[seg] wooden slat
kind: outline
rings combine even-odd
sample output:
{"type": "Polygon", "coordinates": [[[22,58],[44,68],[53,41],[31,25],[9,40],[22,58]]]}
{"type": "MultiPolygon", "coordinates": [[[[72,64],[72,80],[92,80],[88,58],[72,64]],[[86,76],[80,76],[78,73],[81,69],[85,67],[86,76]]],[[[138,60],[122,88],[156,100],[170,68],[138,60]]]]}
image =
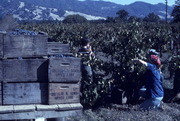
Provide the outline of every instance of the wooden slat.
{"type": "Polygon", "coordinates": [[[0,83],[3,79],[3,67],[2,60],[0,60],[0,83]]]}
{"type": "Polygon", "coordinates": [[[71,109],[82,109],[84,107],[79,103],[72,103],[71,105],[70,103],[71,109]]]}
{"type": "Polygon", "coordinates": [[[62,111],[63,110],[71,110],[82,109],[83,108],[81,104],[79,103],[73,103],[71,104],[58,104],[58,106],[59,108],[57,109],[62,111]]]}
{"type": "Polygon", "coordinates": [[[19,112],[26,112],[35,111],[36,109],[35,105],[14,105],[14,110],[12,111],[16,113],[19,112]]]}
{"type": "Polygon", "coordinates": [[[37,104],[36,107],[37,111],[43,111],[54,110],[58,110],[58,105],[43,105],[37,104]]]}
{"type": "Polygon", "coordinates": [[[43,83],[7,83],[3,84],[3,104],[34,104],[46,104],[47,102],[47,84],[43,83]]]}
{"type": "Polygon", "coordinates": [[[3,60],[3,81],[10,82],[24,82],[33,81],[44,82],[48,82],[48,63],[47,59],[24,59],[20,60],[14,59],[9,59],[7,60],[3,60]]]}
{"type": "Polygon", "coordinates": [[[59,54],[70,53],[70,49],[68,44],[64,44],[57,42],[48,42],[48,55],[55,55],[59,54]]]}
{"type": "Polygon", "coordinates": [[[80,92],[80,88],[79,84],[70,84],[54,83],[49,83],[49,92],[48,96],[49,96],[48,100],[49,98],[48,103],[51,104],[58,104],[73,103],[79,103],[80,101],[79,97],[80,98],[79,94],[80,92]]]}
{"type": "Polygon", "coordinates": [[[78,116],[82,115],[82,110],[72,110],[68,111],[41,111],[29,112],[13,113],[0,114],[0,120],[3,121],[7,120],[24,119],[36,119],[41,117],[46,118],[52,118],[67,117],[74,116],[78,116]]]}
{"type": "Polygon", "coordinates": [[[2,82],[0,82],[0,105],[2,105],[2,82]]]}
{"type": "Polygon", "coordinates": [[[4,34],[1,34],[0,32],[0,58],[3,58],[3,38],[4,34]]]}
{"type": "MultiPolygon", "coordinates": [[[[10,105],[10,106],[0,106],[0,115],[3,113],[12,113],[14,109],[13,105],[10,105]]],[[[1,117],[1,116],[0,116],[1,117]]]]}
{"type": "Polygon", "coordinates": [[[62,111],[65,110],[70,110],[71,109],[70,104],[58,104],[58,110],[62,111]]]}
{"type": "Polygon", "coordinates": [[[77,116],[82,115],[82,107],[80,103],[76,103],[74,104],[68,104],[50,105],[20,105],[0,106],[0,120],[10,120],[27,119],[36,119],[41,117],[44,118],[57,118],[62,117],[77,116]]]}
{"type": "Polygon", "coordinates": [[[80,71],[81,60],[80,58],[68,57],[64,58],[51,58],[49,61],[49,82],[77,82],[81,80],[81,69],[80,71]]]}
{"type": "Polygon", "coordinates": [[[38,35],[34,36],[26,35],[10,35],[8,34],[4,36],[4,57],[8,58],[17,57],[25,57],[38,56],[47,55],[47,36],[45,35],[38,35]]]}

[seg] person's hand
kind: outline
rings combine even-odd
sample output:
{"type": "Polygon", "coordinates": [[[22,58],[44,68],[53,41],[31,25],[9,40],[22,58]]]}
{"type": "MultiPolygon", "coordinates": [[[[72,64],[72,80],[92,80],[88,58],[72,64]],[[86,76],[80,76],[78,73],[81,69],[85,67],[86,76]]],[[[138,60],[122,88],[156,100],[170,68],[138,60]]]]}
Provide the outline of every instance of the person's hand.
{"type": "Polygon", "coordinates": [[[138,63],[139,61],[139,59],[137,58],[135,58],[131,60],[135,63],[138,63]]]}

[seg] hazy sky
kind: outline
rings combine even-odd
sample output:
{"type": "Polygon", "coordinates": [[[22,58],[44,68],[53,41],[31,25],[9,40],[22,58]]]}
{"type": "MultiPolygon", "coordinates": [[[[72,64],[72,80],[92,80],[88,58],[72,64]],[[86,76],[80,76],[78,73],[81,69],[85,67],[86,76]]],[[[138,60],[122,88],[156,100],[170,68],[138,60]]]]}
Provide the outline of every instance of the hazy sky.
{"type": "MultiPolygon", "coordinates": [[[[165,0],[103,0],[105,1],[109,1],[114,2],[120,4],[124,4],[122,5],[127,4],[128,4],[132,3],[136,1],[141,1],[153,4],[161,3],[165,3],[165,0]]],[[[172,5],[175,4],[175,0],[166,0],[168,1],[168,5],[172,5]]]]}
{"type": "MultiPolygon", "coordinates": [[[[136,1],[141,1],[153,4],[161,3],[165,3],[165,0],[102,0],[105,1],[110,1],[118,4],[122,4],[123,5],[132,3],[136,1]]],[[[168,5],[172,5],[175,4],[175,0],[166,0],[168,1],[168,5]]],[[[80,0],[83,1],[85,0],[80,0]]]]}

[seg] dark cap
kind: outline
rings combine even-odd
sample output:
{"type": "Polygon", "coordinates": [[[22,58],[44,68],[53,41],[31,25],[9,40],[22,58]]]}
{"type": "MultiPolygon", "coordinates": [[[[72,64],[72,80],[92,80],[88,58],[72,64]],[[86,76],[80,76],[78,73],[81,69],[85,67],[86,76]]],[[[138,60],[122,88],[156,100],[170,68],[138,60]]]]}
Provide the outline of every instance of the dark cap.
{"type": "Polygon", "coordinates": [[[81,40],[81,44],[82,46],[86,46],[87,44],[91,42],[91,40],[87,38],[82,38],[81,40]]]}

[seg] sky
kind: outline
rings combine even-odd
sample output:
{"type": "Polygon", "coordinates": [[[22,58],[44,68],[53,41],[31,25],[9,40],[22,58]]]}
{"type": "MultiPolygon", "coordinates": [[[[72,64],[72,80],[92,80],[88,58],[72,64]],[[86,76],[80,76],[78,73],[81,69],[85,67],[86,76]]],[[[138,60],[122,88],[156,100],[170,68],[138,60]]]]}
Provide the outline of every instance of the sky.
{"type": "MultiPolygon", "coordinates": [[[[125,5],[133,3],[137,1],[142,1],[147,3],[156,4],[161,3],[165,3],[165,0],[102,0],[104,1],[108,1],[113,2],[119,4],[125,5]]],[[[168,1],[168,5],[171,6],[175,4],[175,0],[166,0],[168,1]]],[[[84,0],[80,0],[82,1],[84,0]]]]}
{"type": "MultiPolygon", "coordinates": [[[[123,5],[132,3],[136,1],[141,1],[153,4],[161,3],[165,3],[165,0],[105,0],[103,1],[108,1],[116,3],[121,4],[123,5]]],[[[168,1],[168,5],[170,5],[170,6],[174,4],[175,4],[175,0],[166,0],[168,1]]]]}

